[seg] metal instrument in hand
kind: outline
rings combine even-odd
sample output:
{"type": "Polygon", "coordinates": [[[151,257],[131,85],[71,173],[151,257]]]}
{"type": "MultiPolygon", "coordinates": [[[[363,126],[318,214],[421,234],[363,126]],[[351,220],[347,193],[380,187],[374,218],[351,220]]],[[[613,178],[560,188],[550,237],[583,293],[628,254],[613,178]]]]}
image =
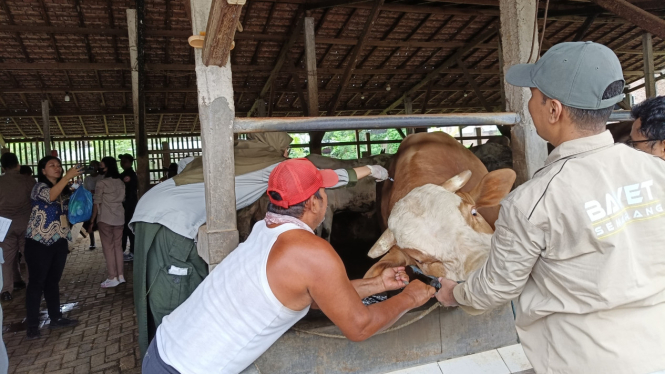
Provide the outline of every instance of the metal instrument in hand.
{"type": "Polygon", "coordinates": [[[414,265],[410,265],[405,267],[405,271],[411,281],[412,280],[417,279],[426,284],[435,288],[437,293],[441,287],[441,285],[438,278],[424,274],[421,269],[414,265]]]}

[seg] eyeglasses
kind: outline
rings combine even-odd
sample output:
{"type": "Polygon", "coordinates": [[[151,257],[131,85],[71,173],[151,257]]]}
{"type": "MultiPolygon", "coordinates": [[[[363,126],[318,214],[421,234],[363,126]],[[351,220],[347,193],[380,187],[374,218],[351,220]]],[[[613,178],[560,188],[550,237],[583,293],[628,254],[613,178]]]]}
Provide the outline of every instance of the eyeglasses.
{"type": "Polygon", "coordinates": [[[626,140],[625,143],[623,143],[633,148],[635,148],[635,145],[638,143],[651,142],[657,141],[661,141],[658,139],[653,139],[639,140],[635,140],[630,139],[626,140]]]}

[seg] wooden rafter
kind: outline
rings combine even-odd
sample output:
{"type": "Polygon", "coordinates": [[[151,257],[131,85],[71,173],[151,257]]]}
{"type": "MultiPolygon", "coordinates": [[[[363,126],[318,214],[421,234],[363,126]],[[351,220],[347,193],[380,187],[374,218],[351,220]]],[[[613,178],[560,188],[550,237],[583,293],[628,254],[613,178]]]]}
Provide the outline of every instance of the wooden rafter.
{"type": "Polygon", "coordinates": [[[328,110],[328,115],[333,115],[345,90],[349,83],[352,73],[356,66],[360,53],[362,50],[366,41],[369,37],[371,29],[377,19],[384,1],[385,0],[375,0],[374,4],[364,27],[358,42],[351,53],[348,64],[343,75],[342,76],[338,90],[331,100],[331,104],[328,110]]]}
{"type": "MultiPolygon", "coordinates": [[[[23,137],[27,138],[26,134],[24,132],[14,118],[13,117],[11,118],[16,127],[23,137]]],[[[43,132],[42,135],[43,137],[43,132]]]]}
{"type": "Polygon", "coordinates": [[[465,63],[464,62],[461,57],[457,59],[457,64],[463,69],[465,78],[469,83],[478,99],[486,110],[486,111],[491,112],[492,108],[488,106],[486,101],[474,78],[470,75],[465,63]]]}
{"type": "MultiPolygon", "coordinates": [[[[79,27],[86,28],[85,21],[80,2],[80,0],[74,0],[74,7],[77,13],[79,23],[79,27]]],[[[90,43],[88,34],[83,34],[87,54],[89,62],[95,62],[94,56],[92,52],[92,48],[90,43]]]]}
{"type": "Polygon", "coordinates": [[[157,135],[159,135],[163,121],[163,116],[165,115],[161,114],[163,115],[160,115],[157,129],[156,134],[157,135]]]}
{"type": "Polygon", "coordinates": [[[497,32],[497,28],[490,28],[483,31],[475,37],[464,47],[459,49],[451,56],[444,60],[441,64],[418,83],[410,88],[407,92],[402,95],[380,114],[386,114],[391,110],[395,108],[402,103],[405,96],[412,94],[433,79],[437,77],[449,67],[456,63],[458,58],[462,58],[465,54],[474,49],[477,45],[494,36],[497,32]]]}
{"type": "Polygon", "coordinates": [[[665,39],[665,21],[657,16],[646,11],[637,6],[630,3],[624,0],[591,0],[592,2],[639,27],[646,31],[663,39],[665,39]]]}
{"type": "MultiPolygon", "coordinates": [[[[277,7],[277,3],[273,3],[269,12],[267,19],[264,24],[262,33],[265,34],[268,32],[268,28],[271,23],[275,13],[277,7]]],[[[256,64],[257,62],[259,53],[262,45],[262,41],[259,40],[256,45],[254,52],[251,59],[251,64],[256,64]]]]}
{"type": "MultiPolygon", "coordinates": [[[[82,116],[78,116],[79,120],[79,121],[84,132],[85,136],[89,136],[83,119],[82,116]]],[[[123,114],[123,123],[124,121],[125,116],[123,114]]],[[[125,132],[126,134],[126,129],[125,132]]]]}
{"type": "Polygon", "coordinates": [[[67,136],[57,116],[54,116],[56,123],[62,135],[63,136],[67,136]]]}
{"type": "Polygon", "coordinates": [[[106,115],[101,116],[103,117],[103,121],[106,135],[109,135],[108,125],[106,115]]]}
{"type": "MultiPolygon", "coordinates": [[[[63,61],[56,42],[55,36],[53,33],[49,33],[49,37],[55,54],[56,60],[57,62],[61,62],[63,61]]],[[[50,17],[46,6],[44,0],[39,0],[40,5],[44,19],[46,25],[50,27],[51,25],[50,17]]]]}
{"type": "MultiPolygon", "coordinates": [[[[18,44],[27,62],[32,62],[32,58],[29,55],[21,37],[19,32],[15,32],[14,37],[18,44]]],[[[0,0],[2,6],[7,18],[10,25],[15,26],[15,21],[13,15],[8,6],[6,0],[0,0]]]]}
{"type": "Polygon", "coordinates": [[[36,117],[31,117],[38,130],[41,135],[42,136],[43,136],[43,132],[42,127],[37,120],[36,117]]]}
{"type": "Polygon", "coordinates": [[[199,118],[199,117],[198,113],[195,117],[194,121],[193,122],[192,129],[191,127],[190,133],[193,133],[196,127],[196,124],[199,118]]]}
{"type": "Polygon", "coordinates": [[[572,41],[581,41],[587,33],[589,29],[598,16],[600,14],[596,13],[595,13],[588,16],[587,17],[585,21],[576,32],[575,36],[572,41]]]}
{"type": "Polygon", "coordinates": [[[182,114],[180,114],[177,122],[175,128],[174,133],[177,133],[182,119],[182,114]]]}
{"type": "MultiPolygon", "coordinates": [[[[298,38],[302,30],[303,18],[303,13],[302,7],[299,7],[295,17],[295,22],[291,22],[294,26],[290,31],[291,35],[288,41],[285,42],[282,47],[274,67],[272,70],[270,75],[259,94],[258,98],[264,98],[285,62],[288,52],[298,38]]],[[[249,117],[256,109],[256,100],[248,112],[249,117]]]]}
{"type": "MultiPolygon", "coordinates": [[[[335,38],[339,38],[342,36],[344,32],[347,28],[347,26],[350,21],[355,15],[357,11],[354,9],[348,16],[344,22],[343,25],[337,33],[335,38]]],[[[321,58],[317,62],[317,66],[320,66],[326,59],[334,47],[331,43],[328,47],[321,58]]],[[[317,42],[321,44],[321,38],[318,38],[317,42]]]]}

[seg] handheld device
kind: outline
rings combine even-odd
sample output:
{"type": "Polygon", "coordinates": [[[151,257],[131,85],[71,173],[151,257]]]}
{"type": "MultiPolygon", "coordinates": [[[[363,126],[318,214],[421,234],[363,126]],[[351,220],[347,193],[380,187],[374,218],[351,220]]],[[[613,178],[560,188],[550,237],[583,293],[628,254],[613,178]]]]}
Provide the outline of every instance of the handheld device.
{"type": "Polygon", "coordinates": [[[435,277],[424,274],[421,269],[413,265],[405,266],[405,271],[408,276],[410,280],[417,279],[430,286],[434,287],[436,289],[437,293],[441,287],[441,285],[437,278],[435,277]]]}

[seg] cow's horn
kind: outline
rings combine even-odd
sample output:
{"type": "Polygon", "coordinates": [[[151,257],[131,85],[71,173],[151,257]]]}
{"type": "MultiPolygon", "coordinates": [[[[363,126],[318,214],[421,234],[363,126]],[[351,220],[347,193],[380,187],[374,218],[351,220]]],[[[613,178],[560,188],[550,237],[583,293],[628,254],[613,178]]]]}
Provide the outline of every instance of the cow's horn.
{"type": "Polygon", "coordinates": [[[441,185],[441,186],[450,192],[455,193],[465,185],[469,180],[471,178],[472,172],[468,170],[466,170],[453,177],[441,185]]]}
{"type": "Polygon", "coordinates": [[[395,237],[394,236],[390,229],[386,229],[381,236],[373,246],[368,253],[369,258],[377,258],[383,255],[389,251],[396,243],[395,237]]]}

